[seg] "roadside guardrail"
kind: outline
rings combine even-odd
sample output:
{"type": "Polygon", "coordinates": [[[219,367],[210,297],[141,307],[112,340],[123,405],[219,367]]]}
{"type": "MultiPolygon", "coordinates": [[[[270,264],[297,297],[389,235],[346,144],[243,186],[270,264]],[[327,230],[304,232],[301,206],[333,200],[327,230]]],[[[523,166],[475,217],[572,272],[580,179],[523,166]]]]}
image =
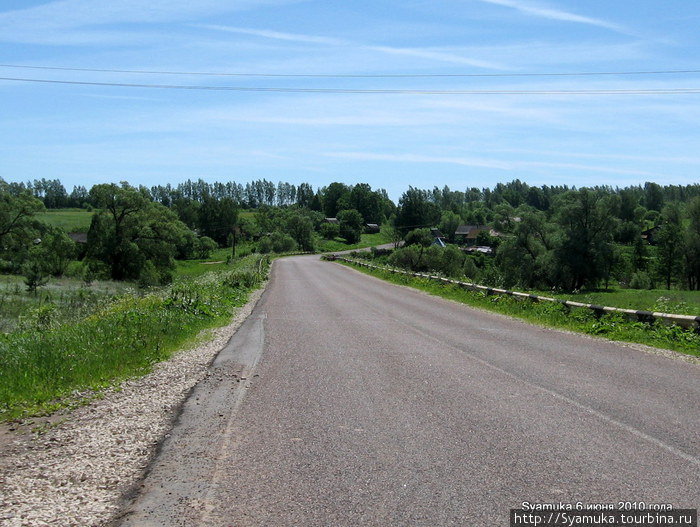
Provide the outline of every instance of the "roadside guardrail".
{"type": "Polygon", "coordinates": [[[687,329],[700,330],[700,316],[675,314],[628,309],[584,303],[503,289],[495,288],[472,283],[455,280],[444,277],[422,273],[417,273],[395,268],[375,265],[360,261],[332,254],[324,257],[328,260],[333,261],[339,260],[363,267],[428,279],[461,286],[476,291],[480,291],[489,295],[493,294],[506,295],[522,299],[527,299],[537,302],[549,302],[561,304],[570,308],[587,308],[599,315],[610,313],[620,313],[633,320],[650,323],[659,320],[665,323],[678,325],[687,329]]]}

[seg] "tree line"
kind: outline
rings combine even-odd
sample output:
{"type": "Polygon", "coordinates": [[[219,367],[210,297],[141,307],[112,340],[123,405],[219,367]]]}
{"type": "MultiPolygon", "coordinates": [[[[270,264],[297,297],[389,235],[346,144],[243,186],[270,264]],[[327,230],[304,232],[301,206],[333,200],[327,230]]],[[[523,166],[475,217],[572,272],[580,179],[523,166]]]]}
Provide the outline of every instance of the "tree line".
{"type": "MultiPolygon", "coordinates": [[[[368,184],[348,185],[336,183],[314,190],[312,184],[304,183],[296,185],[281,181],[277,183],[263,179],[242,184],[231,181],[223,183],[217,182],[210,183],[200,179],[196,181],[189,180],[175,185],[156,185],[149,188],[141,186],[137,188],[152,200],[171,208],[183,202],[194,202],[201,203],[213,199],[218,200],[227,199],[233,201],[239,208],[254,209],[265,206],[297,206],[323,212],[332,218],[340,210],[351,208],[351,204],[360,204],[367,197],[360,195],[372,192],[368,184]]],[[[95,196],[85,186],[77,185],[69,193],[59,179],[48,180],[44,178],[26,182],[5,182],[5,190],[15,194],[27,193],[40,200],[47,209],[68,208],[86,208],[98,206],[95,196]]],[[[386,190],[378,189],[376,199],[364,213],[369,221],[378,222],[381,216],[381,200],[389,201],[386,190]]]]}
{"type": "Polygon", "coordinates": [[[700,185],[661,185],[653,183],[622,188],[606,186],[578,189],[566,186],[532,186],[517,180],[490,188],[453,190],[446,186],[429,190],[410,187],[394,205],[384,189],[374,189],[366,183],[348,185],[337,181],[316,189],[306,182],[296,185],[259,180],[250,183],[189,181],[173,186],[134,187],[126,183],[75,187],[69,195],[59,180],[39,180],[28,183],[0,183],[0,271],[30,274],[62,274],[70,262],[80,258],[86,277],[103,276],[121,280],[170,281],[175,259],[204,258],[219,246],[234,249],[238,241],[252,241],[260,252],[313,251],[322,239],[341,238],[350,244],[358,242],[367,224],[390,224],[394,240],[406,239],[408,246],[391,258],[414,269],[433,265],[491,285],[545,289],[581,290],[615,283],[638,288],[662,286],[700,289],[700,185]],[[94,210],[86,244],[78,247],[63,231],[36,220],[42,210],[78,204],[94,210]],[[483,227],[476,244],[490,247],[491,255],[460,250],[464,243],[455,232],[462,223],[483,227]],[[435,249],[429,228],[438,228],[452,247],[435,249]],[[241,210],[255,210],[255,215],[241,215],[241,210]]]}
{"type": "Polygon", "coordinates": [[[39,222],[38,214],[58,204],[71,204],[57,197],[66,195],[60,182],[8,183],[0,179],[0,271],[24,274],[29,287],[34,289],[44,282],[47,275],[63,275],[71,261],[81,259],[82,273],[88,281],[96,277],[120,280],[138,280],[149,284],[170,282],[176,259],[205,258],[217,247],[230,247],[233,255],[238,241],[255,241],[260,252],[313,251],[320,239],[342,236],[347,243],[356,243],[368,222],[382,223],[394,209],[384,190],[373,190],[368,184],[346,185],[338,182],[315,190],[307,183],[296,186],[281,182],[275,186],[264,180],[242,186],[232,183],[185,182],[178,186],[134,187],[127,183],[94,185],[88,192],[74,192],[93,213],[85,244],[77,246],[64,230],[39,222]],[[236,197],[236,188],[254,193],[242,203],[236,197]],[[242,209],[255,209],[253,218],[240,215],[242,209]],[[338,216],[337,224],[325,222],[326,214],[338,216]]]}
{"type": "Polygon", "coordinates": [[[696,290],[700,288],[700,185],[662,186],[655,183],[623,188],[599,187],[577,189],[564,186],[533,187],[516,180],[490,189],[470,189],[465,192],[453,191],[447,187],[428,190],[410,188],[400,198],[393,226],[414,244],[393,256],[394,263],[413,268],[428,268],[428,262],[494,286],[572,290],[607,286],[612,282],[635,288],[651,288],[659,285],[696,290]],[[435,264],[435,258],[418,247],[430,245],[433,241],[428,232],[410,233],[415,229],[438,226],[449,243],[459,242],[455,233],[459,224],[488,225],[497,237],[484,230],[477,241],[493,250],[490,258],[480,253],[468,255],[451,251],[453,261],[435,264]]]}

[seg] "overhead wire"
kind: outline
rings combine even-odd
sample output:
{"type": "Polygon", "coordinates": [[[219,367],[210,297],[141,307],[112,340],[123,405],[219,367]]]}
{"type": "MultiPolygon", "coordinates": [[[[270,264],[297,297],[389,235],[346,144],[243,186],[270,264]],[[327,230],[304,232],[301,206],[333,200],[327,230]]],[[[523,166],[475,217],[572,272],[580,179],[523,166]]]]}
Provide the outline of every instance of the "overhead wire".
{"type": "Polygon", "coordinates": [[[694,94],[700,93],[700,88],[656,89],[600,89],[542,90],[440,90],[418,89],[385,89],[319,88],[268,87],[190,85],[101,82],[10,77],[0,77],[0,81],[70,85],[158,89],[248,92],[307,93],[360,94],[396,94],[419,95],[671,95],[694,94]]]}
{"type": "Polygon", "coordinates": [[[244,77],[299,78],[432,78],[513,77],[555,77],[578,76],[614,76],[696,74],[700,73],[700,69],[670,70],[602,71],[568,72],[532,72],[510,73],[408,73],[386,74],[347,74],[325,73],[267,73],[245,72],[216,72],[121,69],[86,68],[34,65],[0,64],[1,68],[65,71],[84,72],[141,74],[160,75],[218,76],[244,77]]]}

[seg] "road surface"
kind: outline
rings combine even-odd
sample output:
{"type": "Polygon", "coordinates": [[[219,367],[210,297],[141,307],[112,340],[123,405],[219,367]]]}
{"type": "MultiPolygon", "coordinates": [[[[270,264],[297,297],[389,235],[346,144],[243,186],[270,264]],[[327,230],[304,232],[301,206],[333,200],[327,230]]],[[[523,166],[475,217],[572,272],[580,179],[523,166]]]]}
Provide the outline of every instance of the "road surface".
{"type": "Polygon", "coordinates": [[[688,507],[700,506],[700,366],[587,337],[540,328],[386,283],[313,255],[276,260],[269,286],[255,310],[214,364],[211,375],[196,388],[120,525],[146,527],[154,525],[277,526],[508,526],[509,510],[525,502],[616,503],[622,500],[688,507]]]}

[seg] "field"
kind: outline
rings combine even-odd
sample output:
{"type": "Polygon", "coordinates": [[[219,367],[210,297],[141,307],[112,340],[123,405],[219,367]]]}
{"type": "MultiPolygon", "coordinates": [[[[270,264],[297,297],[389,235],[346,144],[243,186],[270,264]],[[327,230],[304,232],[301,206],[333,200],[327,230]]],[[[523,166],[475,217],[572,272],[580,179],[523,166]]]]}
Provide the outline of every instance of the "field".
{"type": "Polygon", "coordinates": [[[50,209],[45,212],[36,215],[38,220],[51,225],[62,228],[67,232],[87,232],[90,226],[93,213],[83,209],[50,209]]]}

